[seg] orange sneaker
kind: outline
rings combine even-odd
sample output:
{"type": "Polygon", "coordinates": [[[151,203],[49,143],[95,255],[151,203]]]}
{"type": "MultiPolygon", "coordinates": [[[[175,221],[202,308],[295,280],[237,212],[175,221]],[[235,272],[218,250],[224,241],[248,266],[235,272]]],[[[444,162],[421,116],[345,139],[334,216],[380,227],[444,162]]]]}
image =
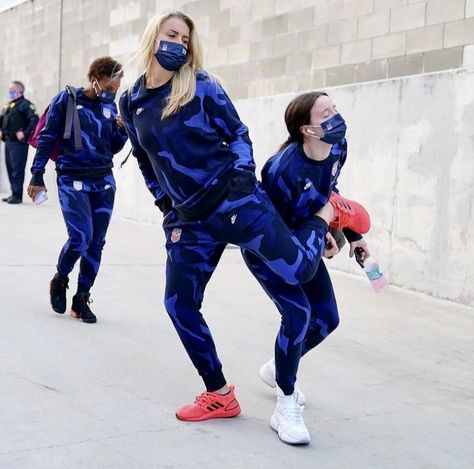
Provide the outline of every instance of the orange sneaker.
{"type": "Polygon", "coordinates": [[[241,411],[240,406],[235,397],[234,386],[231,384],[229,393],[225,395],[222,395],[215,392],[205,392],[198,396],[196,398],[194,403],[182,407],[176,412],[176,416],[179,420],[188,421],[199,421],[216,418],[227,418],[237,416],[241,411]]]}
{"type": "Polygon", "coordinates": [[[332,192],[329,201],[334,209],[334,217],[329,226],[334,228],[341,229],[346,227],[359,234],[363,234],[368,232],[370,228],[370,218],[368,213],[364,207],[357,202],[344,198],[335,192],[332,192]]]}

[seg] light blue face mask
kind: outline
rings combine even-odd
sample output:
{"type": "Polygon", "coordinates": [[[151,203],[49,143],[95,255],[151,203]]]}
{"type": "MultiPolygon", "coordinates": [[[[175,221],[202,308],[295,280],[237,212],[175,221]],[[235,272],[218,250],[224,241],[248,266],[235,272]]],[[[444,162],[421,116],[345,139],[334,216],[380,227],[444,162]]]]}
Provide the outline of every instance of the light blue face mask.
{"type": "Polygon", "coordinates": [[[13,89],[9,89],[8,94],[10,100],[14,100],[18,98],[20,95],[20,94],[17,90],[13,89]]]}

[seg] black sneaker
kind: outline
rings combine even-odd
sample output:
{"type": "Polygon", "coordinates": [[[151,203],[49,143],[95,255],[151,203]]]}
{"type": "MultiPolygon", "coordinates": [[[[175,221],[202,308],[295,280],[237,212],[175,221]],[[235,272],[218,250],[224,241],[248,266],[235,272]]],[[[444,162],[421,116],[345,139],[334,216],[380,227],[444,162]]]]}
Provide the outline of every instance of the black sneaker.
{"type": "Polygon", "coordinates": [[[9,197],[5,197],[1,199],[3,202],[8,202],[9,200],[12,196],[7,196],[9,197]]]}
{"type": "Polygon", "coordinates": [[[68,289],[68,285],[69,279],[60,279],[57,272],[50,283],[50,300],[52,308],[56,313],[63,314],[66,310],[66,289],[68,289]]]}
{"type": "Polygon", "coordinates": [[[90,293],[81,293],[77,292],[73,297],[71,312],[71,317],[82,319],[83,322],[88,323],[97,323],[97,318],[91,310],[89,306],[92,302],[92,299],[90,299],[90,293]]]}
{"type": "Polygon", "coordinates": [[[11,204],[21,204],[22,202],[22,198],[15,196],[11,196],[6,202],[6,203],[11,204]]]}

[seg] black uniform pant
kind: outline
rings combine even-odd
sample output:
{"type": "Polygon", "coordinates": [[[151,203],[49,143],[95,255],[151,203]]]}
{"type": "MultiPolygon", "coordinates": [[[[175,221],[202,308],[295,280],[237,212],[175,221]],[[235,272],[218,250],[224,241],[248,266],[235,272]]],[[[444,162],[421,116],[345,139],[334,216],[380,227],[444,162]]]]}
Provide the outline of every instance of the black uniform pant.
{"type": "Polygon", "coordinates": [[[23,194],[23,187],[29,146],[26,142],[10,141],[5,141],[5,155],[7,172],[11,188],[12,195],[21,199],[23,194]]]}

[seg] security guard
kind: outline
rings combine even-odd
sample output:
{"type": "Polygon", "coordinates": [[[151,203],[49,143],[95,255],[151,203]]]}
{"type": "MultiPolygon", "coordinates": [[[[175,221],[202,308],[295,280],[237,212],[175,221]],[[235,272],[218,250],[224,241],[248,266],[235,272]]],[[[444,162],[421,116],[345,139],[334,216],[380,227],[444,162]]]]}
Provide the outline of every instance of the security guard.
{"type": "Polygon", "coordinates": [[[9,87],[9,95],[10,101],[4,106],[0,115],[0,139],[5,142],[5,155],[7,171],[11,187],[12,195],[1,200],[10,204],[18,204],[22,202],[24,176],[28,153],[28,145],[27,140],[29,135],[34,129],[38,121],[38,116],[34,105],[24,97],[24,85],[18,81],[12,81],[9,87]]]}

